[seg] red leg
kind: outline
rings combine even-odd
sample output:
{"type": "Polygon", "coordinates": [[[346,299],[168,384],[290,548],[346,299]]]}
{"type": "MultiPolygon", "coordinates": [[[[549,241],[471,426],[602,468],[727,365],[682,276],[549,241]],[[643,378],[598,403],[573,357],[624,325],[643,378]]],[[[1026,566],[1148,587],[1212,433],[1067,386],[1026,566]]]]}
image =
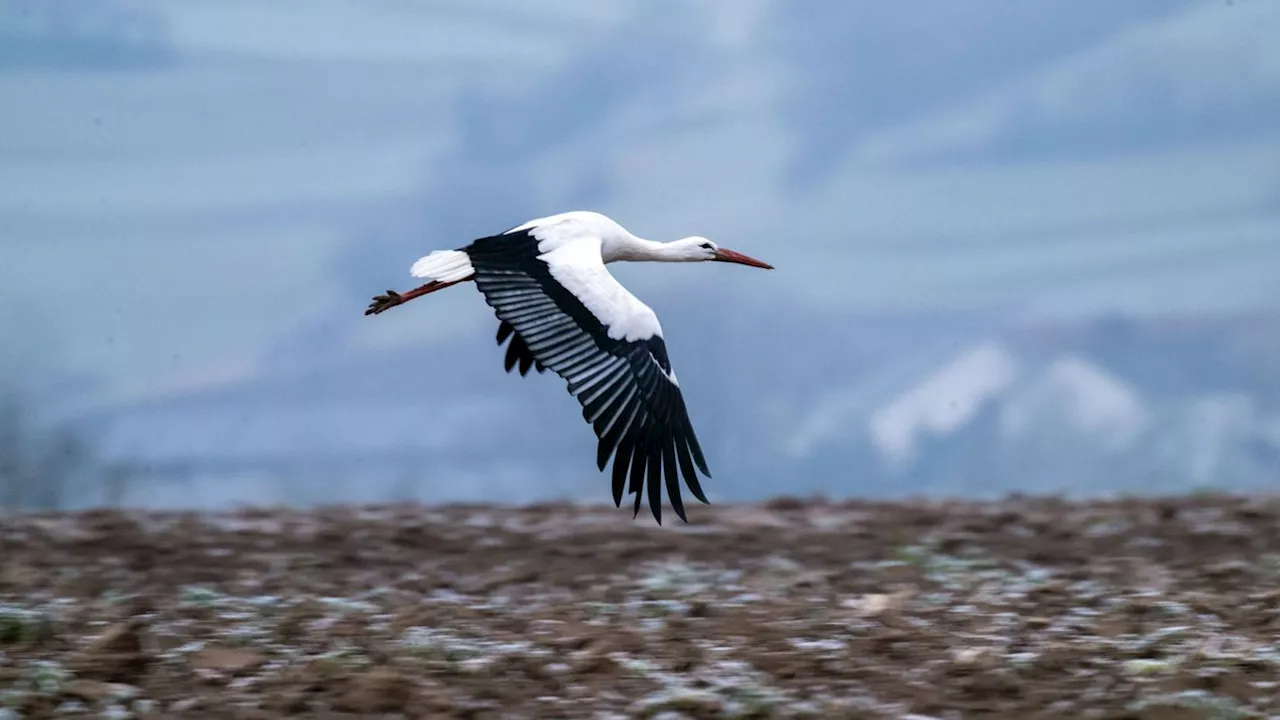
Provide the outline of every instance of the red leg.
{"type": "Polygon", "coordinates": [[[388,289],[385,294],[375,296],[365,311],[365,315],[378,314],[386,310],[418,297],[449,287],[465,280],[448,282],[432,281],[411,290],[401,293],[388,289]]]}

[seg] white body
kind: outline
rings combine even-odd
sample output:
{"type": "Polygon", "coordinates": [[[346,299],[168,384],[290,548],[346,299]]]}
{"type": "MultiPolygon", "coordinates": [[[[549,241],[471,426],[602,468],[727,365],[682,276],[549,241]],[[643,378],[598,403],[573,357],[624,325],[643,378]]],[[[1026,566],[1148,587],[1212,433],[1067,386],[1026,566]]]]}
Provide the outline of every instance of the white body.
{"type": "MultiPolygon", "coordinates": [[[[626,289],[605,268],[605,263],[643,260],[677,262],[707,260],[714,251],[716,245],[701,237],[690,237],[670,243],[660,243],[636,237],[615,221],[599,213],[587,211],[574,211],[532,220],[509,230],[505,234],[528,231],[537,241],[541,259],[549,265],[552,276],[579,299],[608,329],[611,338],[630,341],[663,335],[655,312],[626,289]]],[[[442,282],[456,282],[471,277],[473,269],[466,253],[459,250],[445,250],[431,253],[415,262],[410,271],[413,277],[442,282]]]]}

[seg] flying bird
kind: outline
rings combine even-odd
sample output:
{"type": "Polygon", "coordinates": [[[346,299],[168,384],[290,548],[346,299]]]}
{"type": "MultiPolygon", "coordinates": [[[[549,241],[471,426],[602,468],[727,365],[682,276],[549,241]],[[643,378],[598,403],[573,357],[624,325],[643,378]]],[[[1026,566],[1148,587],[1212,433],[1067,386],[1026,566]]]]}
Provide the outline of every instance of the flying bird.
{"type": "Polygon", "coordinates": [[[661,525],[661,493],[664,477],[669,501],[681,520],[687,522],[680,491],[680,474],[696,499],[708,505],[695,468],[708,478],[712,477],[692,426],[655,312],[626,289],[606,270],[606,263],[622,261],[694,262],[715,261],[772,269],[769,264],[715,244],[699,235],[662,243],[639,238],[603,214],[577,210],[532,220],[496,235],[479,238],[460,249],[434,251],[413,263],[409,274],[429,282],[403,293],[390,290],[373,298],[364,315],[378,314],[408,301],[466,281],[473,281],[498,318],[497,345],[508,341],[504,362],[507,373],[517,366],[522,377],[533,367],[541,374],[549,368],[567,382],[568,390],[581,404],[583,416],[598,437],[597,466],[603,472],[612,456],[612,493],[616,508],[620,507],[624,488],[635,496],[633,517],[638,515],[646,490],[654,519],[661,525]]]}

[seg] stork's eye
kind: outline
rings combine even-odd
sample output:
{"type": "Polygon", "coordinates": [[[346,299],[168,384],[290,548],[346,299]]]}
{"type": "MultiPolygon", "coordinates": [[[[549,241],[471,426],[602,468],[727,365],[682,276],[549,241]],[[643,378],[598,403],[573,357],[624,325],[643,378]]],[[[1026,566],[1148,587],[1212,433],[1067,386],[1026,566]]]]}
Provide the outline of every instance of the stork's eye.
{"type": "Polygon", "coordinates": [[[700,245],[701,249],[709,250],[713,250],[714,248],[711,242],[705,242],[700,245]]]}

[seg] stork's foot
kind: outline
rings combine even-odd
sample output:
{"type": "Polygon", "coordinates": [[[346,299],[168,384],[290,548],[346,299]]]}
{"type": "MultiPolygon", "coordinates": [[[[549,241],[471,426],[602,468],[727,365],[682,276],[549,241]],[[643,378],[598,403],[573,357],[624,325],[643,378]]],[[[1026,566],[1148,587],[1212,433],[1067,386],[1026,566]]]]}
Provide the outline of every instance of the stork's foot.
{"type": "Polygon", "coordinates": [[[387,290],[385,294],[375,296],[366,310],[364,314],[369,315],[378,314],[405,301],[404,297],[399,293],[393,290],[387,290]]]}

